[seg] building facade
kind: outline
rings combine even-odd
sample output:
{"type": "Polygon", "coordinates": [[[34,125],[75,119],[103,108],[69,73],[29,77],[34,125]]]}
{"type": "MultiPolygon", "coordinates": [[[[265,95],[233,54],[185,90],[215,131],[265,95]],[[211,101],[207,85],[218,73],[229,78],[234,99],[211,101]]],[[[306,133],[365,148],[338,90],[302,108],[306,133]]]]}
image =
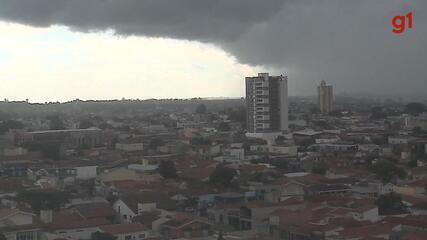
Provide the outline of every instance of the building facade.
{"type": "Polygon", "coordinates": [[[255,77],[246,77],[246,93],[247,115],[247,128],[249,133],[265,133],[286,131],[288,128],[288,95],[287,76],[271,76],[267,73],[260,73],[255,77]]]}
{"type": "Polygon", "coordinates": [[[322,80],[320,86],[318,86],[318,99],[319,109],[321,113],[328,113],[332,111],[333,97],[333,87],[329,85],[326,85],[326,81],[322,80]]]}

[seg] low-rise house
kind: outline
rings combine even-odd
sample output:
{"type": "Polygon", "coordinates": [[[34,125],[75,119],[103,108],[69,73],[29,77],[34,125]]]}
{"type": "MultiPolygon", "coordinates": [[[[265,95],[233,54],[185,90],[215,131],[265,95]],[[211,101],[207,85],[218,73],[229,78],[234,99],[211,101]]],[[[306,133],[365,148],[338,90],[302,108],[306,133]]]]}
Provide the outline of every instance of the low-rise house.
{"type": "Polygon", "coordinates": [[[408,174],[412,180],[419,180],[427,178],[427,167],[423,166],[421,167],[417,167],[409,170],[408,174]]]}
{"type": "Polygon", "coordinates": [[[243,148],[239,147],[232,147],[225,149],[223,152],[223,156],[215,158],[216,160],[228,162],[243,162],[245,159],[245,152],[243,148]]]}
{"type": "Polygon", "coordinates": [[[144,149],[144,145],[142,142],[124,141],[125,142],[116,143],[116,149],[126,152],[142,152],[144,149]]]}
{"type": "Polygon", "coordinates": [[[210,176],[215,169],[215,168],[217,164],[215,161],[209,160],[202,160],[193,159],[189,160],[182,160],[175,162],[178,176],[184,179],[199,181],[204,182],[208,181],[210,176]]]}
{"type": "Polygon", "coordinates": [[[120,169],[115,169],[111,171],[101,174],[97,176],[97,180],[101,182],[105,182],[122,181],[126,180],[141,181],[149,183],[149,182],[153,182],[160,181],[161,178],[159,174],[150,174],[139,172],[135,170],[131,169],[119,168],[120,169]]]}
{"type": "Polygon", "coordinates": [[[350,192],[351,188],[348,186],[341,184],[314,184],[306,188],[306,195],[314,196],[318,195],[329,194],[342,194],[350,192]]]}
{"type": "Polygon", "coordinates": [[[401,230],[401,224],[383,223],[377,223],[373,224],[359,227],[347,228],[340,231],[336,239],[349,240],[355,240],[370,239],[368,238],[375,239],[388,239],[396,232],[401,230]]]}
{"type": "Polygon", "coordinates": [[[380,188],[379,190],[379,185],[374,183],[370,184],[371,183],[362,183],[358,184],[351,186],[351,191],[355,196],[362,197],[377,198],[379,194],[380,188]]]}
{"type": "Polygon", "coordinates": [[[200,219],[184,216],[179,216],[179,213],[176,217],[166,222],[161,225],[161,232],[164,237],[168,239],[191,238],[201,238],[206,237],[212,235],[212,227],[210,223],[206,220],[200,219]]]}
{"type": "Polygon", "coordinates": [[[417,195],[418,196],[406,195],[401,195],[402,201],[407,207],[408,211],[412,214],[410,215],[427,215],[427,196],[417,195]]]}
{"type": "Polygon", "coordinates": [[[331,209],[320,209],[320,214],[310,209],[300,209],[296,210],[282,209],[278,209],[269,215],[269,232],[273,239],[325,239],[325,235],[332,235],[332,233],[342,229],[342,228],[336,225],[327,223],[323,218],[323,214],[327,213],[331,209]]]}
{"type": "Polygon", "coordinates": [[[412,136],[406,135],[398,135],[394,136],[389,136],[388,139],[388,143],[392,145],[407,145],[412,142],[416,140],[417,140],[417,138],[412,136]]]}
{"type": "Polygon", "coordinates": [[[393,191],[400,194],[416,196],[417,195],[425,194],[426,193],[427,185],[427,179],[423,179],[415,181],[405,184],[406,185],[393,186],[393,191]]]}
{"type": "Polygon", "coordinates": [[[146,226],[151,230],[156,233],[160,233],[162,224],[168,221],[172,218],[173,214],[170,214],[163,211],[157,210],[154,210],[150,211],[146,211],[139,215],[133,218],[132,221],[135,223],[140,223],[146,226]]]}
{"type": "Polygon", "coordinates": [[[98,231],[98,227],[103,225],[112,224],[108,220],[104,219],[92,219],[90,220],[85,220],[70,222],[59,222],[52,224],[49,228],[51,232],[52,230],[55,234],[64,238],[79,239],[90,239],[92,234],[98,231]]]}
{"type": "Polygon", "coordinates": [[[140,193],[128,194],[119,197],[119,199],[113,204],[113,208],[114,208],[119,218],[122,223],[127,223],[132,222],[134,217],[140,215],[144,212],[147,212],[158,209],[166,211],[175,211],[177,208],[176,201],[171,200],[169,196],[165,194],[160,192],[150,191],[145,191],[140,193]]]}
{"type": "Polygon", "coordinates": [[[253,201],[248,203],[220,204],[208,210],[209,220],[214,223],[229,230],[242,231],[251,230],[259,232],[267,232],[269,214],[280,208],[287,208],[294,209],[300,207],[300,202],[292,202],[294,201],[287,202],[285,201],[277,203],[272,203],[264,201],[253,201]]]}
{"type": "Polygon", "coordinates": [[[144,240],[149,238],[150,236],[150,231],[145,225],[136,223],[125,223],[123,224],[116,224],[100,226],[98,231],[113,235],[116,239],[117,240],[144,240]]]}
{"type": "Polygon", "coordinates": [[[30,212],[24,211],[17,208],[5,208],[0,210],[0,232],[5,236],[7,240],[26,239],[32,239],[36,240],[41,239],[41,225],[35,221],[36,215],[30,212]]]}
{"type": "Polygon", "coordinates": [[[113,221],[115,216],[115,212],[111,205],[109,203],[103,202],[96,202],[92,203],[80,204],[72,206],[71,209],[75,210],[77,213],[85,219],[89,219],[104,218],[112,222],[113,221]]]}

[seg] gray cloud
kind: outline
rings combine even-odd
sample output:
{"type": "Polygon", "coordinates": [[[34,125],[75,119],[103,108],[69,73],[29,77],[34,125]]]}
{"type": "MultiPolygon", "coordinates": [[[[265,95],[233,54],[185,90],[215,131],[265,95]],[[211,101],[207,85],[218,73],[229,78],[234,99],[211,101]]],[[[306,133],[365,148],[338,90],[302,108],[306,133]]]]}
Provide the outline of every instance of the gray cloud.
{"type": "Polygon", "coordinates": [[[423,0],[298,0],[122,0],[0,0],[0,19],[37,26],[64,25],[79,31],[93,31],[111,29],[122,35],[137,35],[166,37],[216,43],[243,63],[269,66],[279,71],[288,71],[290,76],[291,95],[302,94],[306,95],[315,93],[315,87],[322,78],[333,84],[338,92],[379,94],[395,94],[410,95],[427,93],[427,11],[427,1],[423,0]],[[409,11],[414,11],[414,28],[400,35],[396,35],[391,32],[391,20],[393,16],[405,13],[409,11]]]}

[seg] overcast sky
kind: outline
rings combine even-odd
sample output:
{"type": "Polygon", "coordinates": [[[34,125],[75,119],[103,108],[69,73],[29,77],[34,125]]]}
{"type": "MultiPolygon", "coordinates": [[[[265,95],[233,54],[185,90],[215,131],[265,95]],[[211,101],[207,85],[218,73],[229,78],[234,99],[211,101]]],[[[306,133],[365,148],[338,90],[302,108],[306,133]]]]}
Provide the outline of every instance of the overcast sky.
{"type": "Polygon", "coordinates": [[[28,98],[32,101],[64,101],[77,98],[84,99],[198,97],[244,97],[244,77],[267,71],[276,74],[287,73],[289,77],[289,95],[314,95],[317,84],[323,79],[334,86],[337,93],[408,96],[427,95],[427,1],[422,0],[207,0],[5,0],[0,1],[0,97],[16,100],[28,98]],[[399,35],[392,33],[392,17],[413,12],[413,28],[399,35]]]}

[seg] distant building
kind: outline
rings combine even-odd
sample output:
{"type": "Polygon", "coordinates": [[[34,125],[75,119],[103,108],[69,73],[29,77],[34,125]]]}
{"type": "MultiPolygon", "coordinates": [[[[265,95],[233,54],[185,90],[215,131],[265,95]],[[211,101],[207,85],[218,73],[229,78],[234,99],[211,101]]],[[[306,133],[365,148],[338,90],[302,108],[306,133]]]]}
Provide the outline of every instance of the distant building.
{"type": "Polygon", "coordinates": [[[64,145],[64,147],[71,148],[80,147],[78,146],[86,145],[90,147],[93,147],[104,144],[104,136],[103,131],[97,128],[89,128],[87,129],[78,129],[56,130],[50,130],[38,131],[30,132],[31,140],[36,143],[43,144],[48,144],[55,143],[64,145]]]}
{"type": "Polygon", "coordinates": [[[247,126],[248,133],[266,133],[279,132],[288,130],[288,95],[287,76],[271,76],[267,73],[259,73],[257,77],[246,77],[247,126]]]}
{"type": "Polygon", "coordinates": [[[326,85],[326,81],[322,80],[320,86],[318,86],[318,98],[319,108],[321,113],[328,113],[332,111],[333,97],[333,87],[329,85],[326,85]]]}

